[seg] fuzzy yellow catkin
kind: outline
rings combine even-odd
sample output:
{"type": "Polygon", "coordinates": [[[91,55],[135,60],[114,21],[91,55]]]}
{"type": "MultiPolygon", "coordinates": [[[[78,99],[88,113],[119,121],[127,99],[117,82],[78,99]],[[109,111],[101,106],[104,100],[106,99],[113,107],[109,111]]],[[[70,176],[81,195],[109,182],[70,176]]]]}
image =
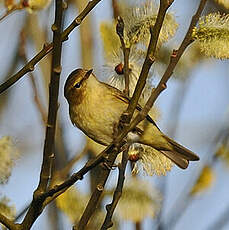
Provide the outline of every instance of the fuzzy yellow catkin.
{"type": "MultiPolygon", "coordinates": [[[[155,1],[146,1],[131,7],[129,5],[129,10],[127,6],[125,7],[128,9],[123,9],[122,12],[122,16],[124,20],[126,28],[126,33],[129,38],[131,44],[135,44],[141,42],[147,46],[150,38],[150,28],[155,25],[157,15],[158,7],[155,1]]],[[[160,47],[163,43],[168,41],[171,37],[173,37],[177,29],[178,25],[175,20],[175,16],[171,13],[167,13],[165,17],[158,41],[158,47],[160,47]]]]}
{"type": "Polygon", "coordinates": [[[203,168],[203,169],[196,183],[193,187],[190,193],[193,196],[200,193],[205,191],[209,189],[212,185],[215,178],[215,175],[211,167],[207,165],[203,168]]]}
{"type": "Polygon", "coordinates": [[[199,20],[199,22],[198,26],[193,29],[193,33],[192,35],[195,40],[200,44],[200,48],[203,53],[207,56],[210,57],[214,57],[220,59],[228,59],[229,57],[229,15],[222,15],[218,13],[212,13],[208,15],[203,17],[199,20]]]}
{"type": "Polygon", "coordinates": [[[80,217],[83,212],[84,208],[86,204],[87,200],[88,197],[80,193],[75,187],[72,187],[66,191],[62,194],[56,199],[56,204],[59,209],[69,218],[72,223],[73,223],[79,220],[80,217]]]}
{"type": "MultiPolygon", "coordinates": [[[[16,215],[16,209],[14,205],[10,205],[9,202],[10,204],[10,200],[6,197],[2,197],[0,200],[0,213],[10,219],[14,219],[16,215]]],[[[1,229],[1,225],[0,223],[0,227],[1,229]]]]}
{"type": "Polygon", "coordinates": [[[116,212],[119,217],[120,218],[124,220],[130,220],[135,222],[139,222],[143,221],[146,217],[150,217],[153,218],[157,214],[161,207],[161,203],[162,197],[159,191],[151,185],[145,181],[141,180],[140,178],[132,177],[133,178],[128,178],[126,179],[126,183],[123,189],[121,198],[118,204],[116,212]]]}
{"type": "Polygon", "coordinates": [[[115,25],[114,23],[103,21],[105,22],[101,22],[100,27],[100,32],[101,38],[103,42],[103,45],[105,57],[109,59],[109,57],[113,55],[114,52],[118,52],[118,49],[119,51],[121,45],[120,42],[119,38],[115,31],[115,25]]]}
{"type": "Polygon", "coordinates": [[[223,161],[228,167],[229,165],[229,143],[222,143],[217,150],[215,154],[216,156],[217,157],[223,161]]]}
{"type": "MultiPolygon", "coordinates": [[[[100,31],[105,53],[106,61],[104,68],[103,74],[105,75],[104,79],[108,78],[107,82],[111,85],[120,90],[123,91],[125,87],[125,83],[124,74],[116,71],[116,67],[124,63],[123,53],[120,48],[120,43],[118,38],[115,32],[115,26],[111,23],[103,22],[100,27],[100,31]]],[[[131,161],[135,160],[135,166],[133,172],[134,173],[142,172],[150,176],[155,175],[165,175],[167,171],[170,171],[173,165],[170,159],[166,158],[163,154],[157,151],[150,147],[144,145],[138,144],[132,144],[129,151],[129,156],[131,161]]],[[[130,96],[132,96],[140,74],[141,70],[141,60],[144,60],[145,56],[145,52],[138,49],[133,44],[130,51],[129,62],[130,69],[129,78],[129,90],[130,96]]],[[[141,96],[139,100],[139,104],[143,106],[150,95],[153,88],[150,82],[152,79],[148,78],[146,85],[141,96]]],[[[150,110],[149,115],[155,120],[157,120],[159,116],[158,108],[154,107],[150,110]]],[[[98,144],[93,143],[93,149],[97,149],[98,144]]],[[[118,156],[118,161],[121,161],[121,155],[118,156]]],[[[93,141],[87,143],[87,147],[93,141]]],[[[97,150],[96,153],[100,153],[97,150]]]]}
{"type": "MultiPolygon", "coordinates": [[[[89,196],[86,195],[80,192],[73,186],[62,194],[56,199],[56,204],[57,208],[63,212],[69,219],[72,223],[74,223],[78,222],[86,206],[89,196]]],[[[94,216],[87,226],[87,229],[97,229],[98,226],[102,223],[104,216],[104,211],[97,209],[94,216]]],[[[116,229],[115,227],[111,229],[116,229]]]]}
{"type": "Polygon", "coordinates": [[[1,138],[0,139],[0,184],[3,184],[7,182],[11,174],[11,172],[15,164],[15,161],[18,157],[18,153],[16,150],[12,140],[9,136],[5,136],[1,138]]]}

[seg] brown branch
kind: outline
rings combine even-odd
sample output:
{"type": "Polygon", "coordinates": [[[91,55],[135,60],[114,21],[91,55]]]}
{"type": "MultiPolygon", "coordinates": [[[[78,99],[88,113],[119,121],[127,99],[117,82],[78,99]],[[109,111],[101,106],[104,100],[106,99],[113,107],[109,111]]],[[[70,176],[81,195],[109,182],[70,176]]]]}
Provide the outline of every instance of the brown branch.
{"type": "Polygon", "coordinates": [[[105,219],[101,228],[101,230],[105,230],[113,226],[112,217],[115,209],[120,199],[122,194],[122,190],[124,185],[125,176],[125,172],[128,160],[128,150],[130,149],[128,149],[124,151],[122,155],[122,161],[120,165],[119,166],[119,174],[118,181],[113,197],[112,203],[108,204],[106,207],[107,213],[105,219]]]}
{"type": "Polygon", "coordinates": [[[52,165],[54,157],[53,148],[54,150],[54,141],[55,135],[56,121],[58,106],[59,83],[61,70],[61,58],[62,40],[61,35],[62,27],[63,5],[63,0],[56,0],[55,17],[55,21],[52,26],[53,34],[53,51],[52,60],[51,77],[49,89],[49,100],[48,121],[44,146],[42,168],[41,167],[40,179],[39,184],[36,190],[34,191],[33,200],[29,209],[21,225],[23,229],[30,229],[35,220],[39,216],[42,211],[42,204],[44,201],[41,196],[46,190],[49,182],[52,165]]]}
{"type": "Polygon", "coordinates": [[[58,195],[62,194],[62,193],[76,182],[83,179],[83,176],[93,168],[103,162],[107,160],[108,152],[109,154],[113,147],[113,145],[110,145],[94,159],[93,160],[89,160],[79,171],[75,173],[68,179],[62,183],[58,185],[56,185],[52,188],[51,188],[46,192],[42,195],[42,199],[46,199],[49,197],[53,198],[51,197],[55,196],[56,193],[60,193],[58,195]]]}
{"type": "MultiPolygon", "coordinates": [[[[47,115],[45,111],[45,109],[42,103],[41,103],[39,94],[36,86],[35,79],[31,71],[29,74],[34,94],[34,102],[37,107],[38,111],[39,110],[42,120],[43,124],[45,125],[46,123],[47,115]]],[[[28,61],[25,50],[26,40],[25,26],[21,31],[20,35],[19,54],[23,61],[25,65],[28,61]]]]}
{"type": "MultiPolygon", "coordinates": [[[[166,12],[170,5],[172,4],[173,0],[168,1],[160,0],[160,6],[159,11],[153,31],[151,33],[151,37],[149,46],[147,51],[147,55],[144,63],[142,69],[135,91],[130,103],[126,112],[121,116],[120,121],[123,121],[128,124],[132,117],[142,91],[145,85],[149,70],[152,64],[154,59],[152,55],[154,55],[156,48],[158,38],[162,25],[166,12]]],[[[81,218],[78,225],[78,229],[75,225],[74,229],[83,230],[94,212],[104,188],[104,186],[110,173],[111,168],[117,156],[119,149],[123,139],[127,134],[130,130],[127,125],[123,130],[119,131],[117,138],[115,138],[113,142],[115,147],[110,152],[108,157],[107,164],[109,167],[105,168],[101,168],[100,181],[93,193],[81,218]]]]}
{"type": "MultiPolygon", "coordinates": [[[[61,179],[66,177],[69,172],[69,171],[77,161],[79,161],[87,152],[88,151],[86,147],[80,154],[75,154],[75,155],[67,164],[64,168],[60,170],[55,172],[53,176],[53,180],[55,178],[61,179]]],[[[55,196],[51,197],[48,197],[43,203],[43,208],[49,204],[51,202],[58,196],[63,193],[62,190],[60,194],[56,193],[55,196]],[[57,194],[59,195],[56,195],[57,194]]],[[[17,215],[15,219],[16,222],[26,211],[27,211],[30,206],[30,204],[27,204],[17,215]]],[[[66,189],[63,191],[66,191],[67,187],[66,189]]]]}
{"type": "Polygon", "coordinates": [[[128,96],[129,96],[129,71],[130,73],[129,66],[129,61],[130,47],[126,47],[126,45],[124,39],[124,23],[123,19],[120,16],[116,19],[118,20],[116,28],[116,31],[120,39],[120,40],[122,47],[124,59],[124,71],[125,85],[124,94],[128,96]]]}
{"type": "MultiPolygon", "coordinates": [[[[0,94],[6,90],[11,86],[17,82],[19,80],[27,73],[34,70],[34,66],[45,56],[50,52],[52,51],[53,47],[53,43],[48,43],[50,44],[44,44],[44,46],[42,50],[33,58],[20,70],[6,81],[0,85],[0,94]]],[[[93,1],[89,1],[89,2],[85,8],[62,33],[62,41],[66,41],[68,39],[68,35],[73,31],[73,29],[80,25],[81,23],[88,14],[101,0],[91,0],[93,1]]]]}
{"type": "Polygon", "coordinates": [[[14,222],[5,216],[0,213],[0,223],[1,223],[9,229],[12,230],[19,230],[20,228],[18,227],[21,227],[17,224],[14,224],[14,222]]]}
{"type": "Polygon", "coordinates": [[[196,12],[192,18],[190,25],[186,34],[178,50],[174,50],[170,58],[170,62],[165,72],[156,88],[152,91],[151,95],[146,104],[139,114],[136,117],[128,128],[131,130],[140,122],[145,119],[146,116],[152,107],[154,103],[160,94],[165,88],[166,90],[166,84],[169,79],[173,73],[174,69],[175,69],[176,65],[187,47],[193,42],[192,36],[192,32],[194,27],[197,23],[202,12],[207,1],[208,0],[201,0],[198,8],[196,12]]]}
{"type": "Polygon", "coordinates": [[[61,53],[62,45],[61,36],[62,26],[63,4],[62,0],[56,0],[55,22],[52,26],[53,34],[53,54],[52,59],[51,76],[49,92],[49,101],[48,120],[46,130],[45,144],[44,145],[43,160],[40,178],[40,182],[38,188],[41,191],[45,191],[47,187],[49,181],[50,173],[52,162],[54,158],[53,154],[54,146],[54,139],[55,135],[56,121],[58,106],[59,83],[60,79],[61,69],[61,53]]]}
{"type": "Polygon", "coordinates": [[[99,182],[96,187],[94,191],[80,220],[78,224],[78,226],[74,226],[73,229],[81,230],[84,229],[88,222],[91,217],[95,211],[99,201],[99,199],[104,189],[105,184],[112,168],[115,160],[119,151],[120,151],[118,147],[114,147],[114,145],[112,145],[110,150],[109,153],[107,161],[106,159],[106,164],[102,167],[100,169],[100,173],[99,178],[100,178],[99,182]]]}
{"type": "Polygon", "coordinates": [[[156,50],[158,39],[166,13],[167,9],[170,7],[174,0],[160,0],[160,5],[158,14],[156,20],[155,24],[151,30],[150,29],[151,34],[149,46],[148,46],[146,58],[143,64],[139,78],[135,88],[135,90],[128,107],[125,113],[127,114],[127,122],[129,123],[137,105],[143,89],[146,83],[146,80],[148,76],[149,71],[151,67],[154,62],[155,58],[154,58],[156,50]]]}

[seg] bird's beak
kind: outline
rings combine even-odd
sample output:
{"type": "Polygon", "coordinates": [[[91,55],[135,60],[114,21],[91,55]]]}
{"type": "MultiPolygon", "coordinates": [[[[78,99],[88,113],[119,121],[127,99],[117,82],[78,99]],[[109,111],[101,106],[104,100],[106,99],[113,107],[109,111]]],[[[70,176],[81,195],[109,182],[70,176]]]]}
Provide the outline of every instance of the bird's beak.
{"type": "Polygon", "coordinates": [[[88,79],[91,74],[93,71],[93,69],[92,69],[88,71],[87,71],[84,77],[84,80],[88,79]]]}

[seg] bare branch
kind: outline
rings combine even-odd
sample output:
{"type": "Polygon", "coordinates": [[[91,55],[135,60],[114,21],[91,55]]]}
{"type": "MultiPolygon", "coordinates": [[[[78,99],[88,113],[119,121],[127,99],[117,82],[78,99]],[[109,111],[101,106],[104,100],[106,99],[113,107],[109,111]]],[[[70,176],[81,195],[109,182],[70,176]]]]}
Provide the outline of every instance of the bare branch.
{"type": "Polygon", "coordinates": [[[52,188],[51,188],[46,192],[42,195],[43,199],[47,199],[49,197],[55,196],[56,198],[55,194],[58,193],[58,195],[62,194],[65,190],[71,186],[76,182],[83,179],[83,176],[93,168],[98,165],[104,161],[107,161],[108,153],[110,153],[110,152],[114,146],[112,145],[110,145],[101,153],[94,159],[93,160],[89,160],[84,166],[84,167],[80,169],[77,173],[75,173],[68,179],[62,183],[58,185],[56,185],[52,188]]]}
{"type": "MultiPolygon", "coordinates": [[[[166,12],[170,5],[172,4],[173,0],[167,1],[161,0],[160,5],[159,12],[152,33],[151,31],[151,36],[150,43],[148,49],[146,58],[142,68],[142,70],[133,96],[126,112],[121,116],[120,121],[124,121],[124,123],[129,123],[133,115],[133,113],[137,105],[138,100],[145,85],[149,70],[152,64],[154,59],[152,55],[154,55],[156,48],[158,38],[162,25],[166,12]]],[[[128,125],[123,130],[119,129],[119,133],[113,142],[114,146],[109,154],[107,162],[108,167],[104,168],[101,168],[100,181],[97,186],[93,193],[81,218],[78,225],[78,229],[76,226],[72,229],[77,229],[79,230],[84,229],[88,222],[94,212],[104,188],[105,184],[110,173],[111,168],[117,156],[119,149],[123,139],[131,129],[130,130],[128,125]]]]}
{"type": "Polygon", "coordinates": [[[85,227],[87,224],[89,220],[95,211],[99,201],[101,195],[104,189],[105,184],[112,168],[118,152],[120,151],[119,148],[112,146],[112,147],[109,153],[108,158],[106,161],[106,164],[102,167],[101,165],[99,177],[100,178],[99,182],[96,187],[94,191],[80,220],[78,224],[78,226],[74,226],[73,229],[81,230],[85,229],[85,227]]]}
{"type": "Polygon", "coordinates": [[[122,47],[124,59],[124,71],[125,85],[124,94],[128,96],[129,96],[129,71],[130,73],[129,66],[129,61],[130,47],[126,47],[126,45],[124,39],[124,22],[122,18],[120,17],[118,17],[118,23],[117,21],[116,31],[120,39],[120,40],[122,47]]]}
{"type": "MultiPolygon", "coordinates": [[[[44,44],[44,46],[42,50],[33,58],[20,70],[6,81],[2,84],[0,86],[0,94],[6,90],[11,86],[17,82],[19,80],[27,73],[34,70],[34,66],[45,56],[50,52],[52,51],[53,47],[53,43],[48,43],[50,44],[44,44]]],[[[66,41],[68,39],[68,35],[72,32],[73,29],[80,25],[83,20],[88,14],[101,0],[91,0],[93,1],[89,1],[89,2],[85,8],[62,33],[62,41],[66,41]]]]}
{"type": "Polygon", "coordinates": [[[120,199],[122,194],[122,190],[124,185],[125,176],[125,172],[128,160],[128,150],[130,149],[128,149],[124,151],[122,155],[122,161],[120,166],[119,164],[119,174],[118,181],[113,197],[112,203],[107,205],[106,207],[107,213],[105,219],[101,228],[101,230],[105,230],[113,226],[112,217],[115,209],[120,199]]]}
{"type": "MultiPolygon", "coordinates": [[[[38,111],[39,110],[42,120],[43,124],[45,125],[46,123],[47,115],[45,111],[45,109],[42,103],[41,103],[39,94],[37,88],[34,76],[33,75],[31,71],[29,74],[34,94],[34,102],[37,107],[38,111]]],[[[20,35],[19,54],[22,59],[22,61],[23,61],[25,65],[28,61],[25,50],[26,40],[25,28],[24,27],[21,31],[20,35]]]]}
{"type": "Polygon", "coordinates": [[[13,224],[15,223],[13,221],[9,219],[5,216],[0,213],[0,223],[1,223],[9,229],[12,230],[17,230],[21,229],[18,227],[21,227],[17,224],[13,224]]]}
{"type": "Polygon", "coordinates": [[[138,114],[129,127],[129,130],[131,130],[140,122],[145,119],[145,118],[149,111],[160,94],[165,88],[166,90],[166,84],[169,79],[171,76],[180,58],[184,52],[187,47],[193,42],[192,36],[192,32],[194,27],[198,21],[199,18],[202,12],[207,1],[208,0],[201,0],[198,8],[195,14],[192,18],[189,28],[178,50],[174,50],[171,56],[169,65],[168,66],[157,87],[152,91],[151,95],[146,104],[140,113],[138,114]]]}
{"type": "Polygon", "coordinates": [[[49,182],[52,165],[54,157],[54,142],[56,126],[56,121],[58,106],[59,83],[61,70],[61,58],[62,40],[61,35],[62,27],[63,5],[63,0],[56,0],[55,18],[55,22],[52,26],[53,34],[53,50],[52,61],[51,76],[49,92],[49,101],[48,120],[47,124],[45,141],[44,146],[42,168],[41,167],[40,179],[39,184],[36,190],[34,191],[33,200],[29,209],[22,223],[22,229],[30,229],[32,225],[36,219],[42,211],[42,204],[45,200],[40,198],[40,195],[44,193],[46,190],[49,182]]]}
{"type": "Polygon", "coordinates": [[[143,64],[139,78],[135,88],[135,90],[128,107],[126,113],[129,116],[129,122],[133,114],[138,103],[138,101],[140,97],[146,83],[146,80],[148,76],[149,71],[151,67],[154,62],[156,49],[159,36],[162,26],[166,13],[167,10],[173,2],[175,0],[170,0],[166,1],[164,0],[160,0],[160,5],[159,10],[155,24],[151,30],[151,34],[150,41],[147,52],[146,58],[143,64]]]}

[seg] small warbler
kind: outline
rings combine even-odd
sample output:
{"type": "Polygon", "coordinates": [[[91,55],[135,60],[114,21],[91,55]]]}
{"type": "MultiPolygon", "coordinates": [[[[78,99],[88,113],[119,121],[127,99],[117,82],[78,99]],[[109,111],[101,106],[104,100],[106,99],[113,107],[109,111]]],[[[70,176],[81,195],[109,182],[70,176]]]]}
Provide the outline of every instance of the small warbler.
{"type": "MultiPolygon", "coordinates": [[[[115,130],[119,121],[121,114],[127,109],[130,99],[124,95],[121,91],[105,83],[99,81],[91,71],[93,70],[75,69],[68,77],[64,87],[64,94],[69,104],[69,112],[72,123],[85,133],[89,137],[100,144],[107,146],[107,145],[111,144],[114,138],[115,130]]],[[[195,161],[199,160],[199,157],[189,150],[162,133],[150,116],[148,115],[145,120],[139,123],[136,128],[128,134],[128,138],[133,142],[147,145],[159,151],[171,160],[182,169],[186,169],[190,161],[195,161]]],[[[138,105],[133,117],[135,117],[140,110],[141,112],[141,107],[138,105]]]]}

